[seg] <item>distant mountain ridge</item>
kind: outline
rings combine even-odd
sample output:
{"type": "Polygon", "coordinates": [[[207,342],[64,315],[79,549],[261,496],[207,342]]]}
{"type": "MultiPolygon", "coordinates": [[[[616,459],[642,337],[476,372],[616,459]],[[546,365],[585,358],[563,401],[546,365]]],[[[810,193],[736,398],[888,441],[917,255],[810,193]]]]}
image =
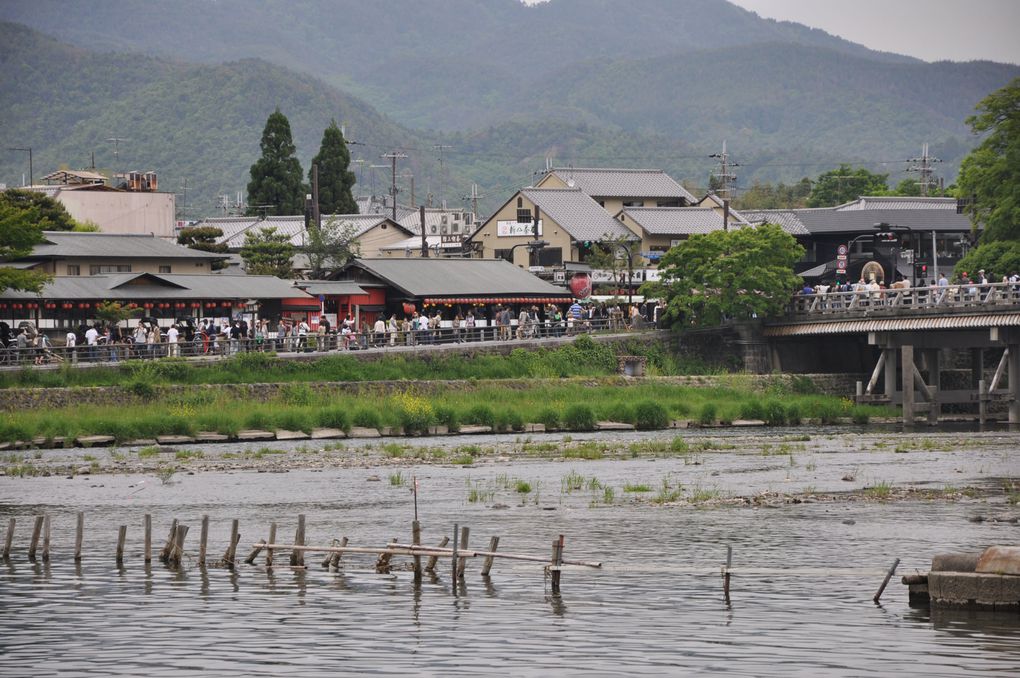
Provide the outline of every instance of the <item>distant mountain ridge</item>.
{"type": "MultiPolygon", "coordinates": [[[[899,55],[876,52],[808,27],[763,19],[722,0],[557,0],[528,7],[515,0],[471,0],[359,2],[355,0],[177,0],[173,2],[17,0],[0,3],[0,17],[20,21],[60,38],[54,41],[17,24],[0,24],[0,142],[4,147],[33,145],[37,168],[86,164],[93,149],[101,166],[111,165],[109,137],[129,137],[119,152],[140,169],[159,169],[179,194],[187,176],[189,203],[208,211],[217,196],[243,190],[265,118],[277,105],[289,116],[305,169],[331,117],[346,125],[364,190],[372,188],[372,169],[384,152],[400,147],[409,155],[398,171],[414,174],[418,202],[427,191],[456,205],[476,182],[484,193],[483,210],[534,178],[548,156],[558,165],[660,167],[704,187],[713,163],[707,156],[727,141],[744,187],[756,178],[794,180],[850,162],[903,179],[904,162],[926,141],[944,162],[941,173],[951,182],[961,157],[976,143],[963,121],[980,99],[1020,74],[1020,67],[984,62],[931,64],[899,55]],[[437,144],[445,147],[445,179],[439,180],[437,144]]],[[[15,184],[25,163],[19,153],[0,154],[0,180],[15,184]]],[[[388,189],[388,173],[378,169],[374,193],[388,189]]],[[[403,178],[401,199],[409,200],[410,178],[403,178]]]]}

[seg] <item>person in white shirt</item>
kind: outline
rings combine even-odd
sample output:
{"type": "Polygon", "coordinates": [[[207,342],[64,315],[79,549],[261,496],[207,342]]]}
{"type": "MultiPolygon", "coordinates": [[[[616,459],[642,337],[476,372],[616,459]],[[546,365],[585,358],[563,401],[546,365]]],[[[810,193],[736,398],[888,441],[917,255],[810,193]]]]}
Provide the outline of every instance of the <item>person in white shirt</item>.
{"type": "Polygon", "coordinates": [[[169,357],[176,357],[179,355],[178,348],[178,340],[179,332],[176,325],[172,325],[167,331],[168,353],[169,357]]]}
{"type": "Polygon", "coordinates": [[[97,356],[97,345],[99,334],[94,326],[90,326],[85,334],[86,343],[88,347],[88,360],[95,360],[97,356]]]}

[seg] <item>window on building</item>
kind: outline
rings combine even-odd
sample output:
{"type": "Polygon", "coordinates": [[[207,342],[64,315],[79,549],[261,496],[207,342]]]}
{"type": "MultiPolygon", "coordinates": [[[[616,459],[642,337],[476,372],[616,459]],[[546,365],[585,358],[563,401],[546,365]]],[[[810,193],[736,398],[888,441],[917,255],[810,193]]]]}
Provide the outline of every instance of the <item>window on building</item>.
{"type": "Polygon", "coordinates": [[[131,264],[126,264],[124,265],[94,265],[90,266],[90,275],[99,275],[113,273],[118,273],[131,272],[131,264]]]}
{"type": "Polygon", "coordinates": [[[503,259],[512,263],[513,263],[513,249],[495,249],[495,258],[499,259],[503,259]]]}
{"type": "Polygon", "coordinates": [[[632,201],[627,201],[623,202],[623,207],[644,207],[644,202],[640,200],[634,200],[632,201]]]}
{"type": "Polygon", "coordinates": [[[537,265],[546,266],[557,266],[562,265],[562,248],[551,248],[547,247],[539,251],[538,256],[538,261],[537,265]]]}
{"type": "Polygon", "coordinates": [[[517,212],[517,217],[516,219],[518,223],[532,223],[532,214],[530,209],[518,207],[517,212]]]}
{"type": "Polygon", "coordinates": [[[171,273],[171,266],[169,265],[160,265],[158,271],[160,273],[164,273],[168,274],[171,273]]]}
{"type": "Polygon", "coordinates": [[[66,268],[66,274],[69,276],[80,276],[80,265],[73,265],[69,264],[66,268]]]}
{"type": "Polygon", "coordinates": [[[661,199],[663,200],[658,200],[657,205],[659,207],[680,207],[681,205],[679,199],[661,199]]]}

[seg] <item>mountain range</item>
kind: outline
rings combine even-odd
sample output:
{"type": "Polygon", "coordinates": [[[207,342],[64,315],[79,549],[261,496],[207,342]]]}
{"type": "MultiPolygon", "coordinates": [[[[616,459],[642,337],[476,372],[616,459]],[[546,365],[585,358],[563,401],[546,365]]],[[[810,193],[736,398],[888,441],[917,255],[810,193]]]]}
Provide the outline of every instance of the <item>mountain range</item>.
{"type": "MultiPolygon", "coordinates": [[[[1020,74],[1020,67],[989,62],[931,63],[866,48],[797,24],[766,20],[722,0],[557,0],[530,6],[516,0],[366,1],[342,0],[177,0],[173,2],[17,0],[0,4],[0,66],[0,145],[33,148],[37,177],[61,164],[88,165],[94,151],[99,167],[161,171],[165,189],[181,192],[187,178],[189,217],[211,212],[217,195],[243,191],[266,116],[277,106],[290,118],[305,169],[332,117],[345,126],[363,189],[385,192],[389,177],[379,156],[396,148],[409,156],[397,170],[415,174],[417,202],[428,191],[455,204],[478,182],[483,213],[531,180],[549,157],[557,165],[663,167],[702,191],[724,139],[744,186],[754,179],[800,179],[849,161],[902,179],[907,160],[928,141],[950,182],[961,159],[976,142],[963,122],[978,101],[1020,74]]],[[[18,183],[25,166],[23,153],[0,153],[0,181],[18,183]]],[[[403,178],[402,200],[409,201],[409,179],[403,178]]]]}

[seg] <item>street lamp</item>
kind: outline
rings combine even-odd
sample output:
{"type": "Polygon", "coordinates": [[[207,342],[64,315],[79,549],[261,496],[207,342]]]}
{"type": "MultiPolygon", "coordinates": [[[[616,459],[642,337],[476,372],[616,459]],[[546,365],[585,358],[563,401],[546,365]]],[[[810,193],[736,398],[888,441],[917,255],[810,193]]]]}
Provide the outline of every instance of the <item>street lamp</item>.
{"type": "Polygon", "coordinates": [[[33,164],[32,147],[20,148],[11,147],[6,150],[27,152],[28,153],[30,169],[29,175],[29,186],[34,185],[34,171],[33,164]]]}

